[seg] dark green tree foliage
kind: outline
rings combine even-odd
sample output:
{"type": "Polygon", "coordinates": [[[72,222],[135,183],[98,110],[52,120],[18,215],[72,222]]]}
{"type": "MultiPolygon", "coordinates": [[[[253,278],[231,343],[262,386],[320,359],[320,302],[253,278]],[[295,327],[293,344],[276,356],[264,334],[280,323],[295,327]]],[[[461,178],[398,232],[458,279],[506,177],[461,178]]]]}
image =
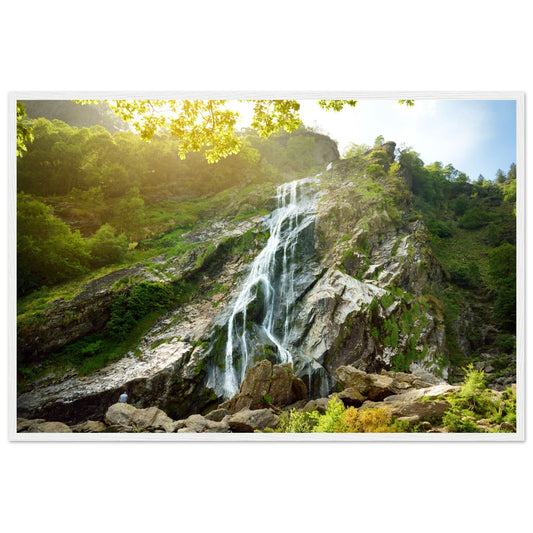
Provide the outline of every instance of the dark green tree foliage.
{"type": "Polygon", "coordinates": [[[461,287],[474,289],[478,286],[480,279],[480,269],[476,262],[470,261],[465,264],[456,262],[454,262],[448,269],[451,281],[461,287]]]}
{"type": "Polygon", "coordinates": [[[163,312],[172,304],[174,297],[172,290],[168,287],[159,283],[142,282],[135,286],[126,294],[120,294],[116,296],[111,306],[111,314],[107,326],[108,332],[114,337],[119,337],[130,331],[135,325],[137,321],[152,312],[156,311],[160,313],[163,312]]]}
{"type": "Polygon", "coordinates": [[[459,221],[459,225],[464,228],[471,230],[480,228],[486,225],[490,222],[490,215],[485,211],[477,207],[473,207],[467,210],[459,221]]]}
{"type": "Polygon", "coordinates": [[[78,128],[90,127],[94,125],[98,125],[102,126],[112,133],[123,130],[128,130],[130,126],[112,112],[108,105],[103,101],[97,104],[91,106],[87,106],[68,100],[27,100],[23,102],[29,118],[45,118],[50,121],[59,120],[78,128]]]}
{"type": "Polygon", "coordinates": [[[43,285],[51,285],[72,278],[87,270],[90,257],[83,239],[78,231],[72,232],[67,224],[63,223],[53,215],[51,208],[25,194],[21,193],[17,198],[17,287],[19,294],[24,294],[43,285]]]}
{"type": "Polygon", "coordinates": [[[500,321],[502,325],[509,330],[514,330],[516,319],[516,247],[506,242],[505,242],[489,253],[489,267],[492,284],[496,292],[496,297],[494,313],[496,318],[500,321]]]}
{"type": "Polygon", "coordinates": [[[93,267],[98,267],[113,263],[117,263],[124,259],[128,246],[128,240],[124,234],[117,235],[117,231],[111,225],[106,223],[87,241],[88,249],[91,255],[90,262],[93,267]]]}

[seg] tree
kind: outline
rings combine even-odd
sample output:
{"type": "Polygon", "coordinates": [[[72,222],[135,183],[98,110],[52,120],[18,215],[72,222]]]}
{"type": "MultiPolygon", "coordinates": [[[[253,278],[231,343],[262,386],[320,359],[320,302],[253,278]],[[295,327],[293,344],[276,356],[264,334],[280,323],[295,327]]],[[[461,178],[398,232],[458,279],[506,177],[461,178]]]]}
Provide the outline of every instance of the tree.
{"type": "MultiPolygon", "coordinates": [[[[228,100],[108,100],[109,106],[121,119],[131,124],[144,140],[150,140],[158,131],[166,129],[173,136],[179,140],[179,156],[183,159],[190,152],[204,151],[205,157],[210,164],[239,151],[243,145],[235,129],[239,116],[237,111],[226,108],[228,100]]],[[[294,131],[301,123],[298,113],[301,105],[295,100],[239,100],[253,105],[252,127],[262,136],[266,137],[283,128],[288,132],[294,131]]],[[[340,111],[346,106],[356,107],[357,100],[319,100],[318,105],[324,110],[340,111]]],[[[400,104],[413,106],[413,100],[399,100],[400,104]]],[[[95,100],[78,100],[84,104],[92,104],[100,102],[95,100]]]]}
{"type": "Polygon", "coordinates": [[[120,262],[124,257],[128,248],[128,240],[124,234],[117,235],[116,230],[111,225],[106,223],[100,227],[93,237],[88,240],[88,246],[91,256],[90,262],[92,266],[99,267],[108,264],[120,262]]]}
{"type": "Polygon", "coordinates": [[[32,128],[25,119],[26,115],[25,107],[23,103],[19,101],[17,104],[17,157],[22,157],[23,153],[27,151],[27,143],[33,142],[32,128]]]}
{"type": "Polygon", "coordinates": [[[78,231],[72,232],[67,224],[62,222],[53,215],[51,208],[21,192],[17,198],[17,288],[20,295],[24,295],[34,289],[43,285],[51,285],[71,278],[86,271],[89,259],[89,255],[84,241],[78,231]]]}

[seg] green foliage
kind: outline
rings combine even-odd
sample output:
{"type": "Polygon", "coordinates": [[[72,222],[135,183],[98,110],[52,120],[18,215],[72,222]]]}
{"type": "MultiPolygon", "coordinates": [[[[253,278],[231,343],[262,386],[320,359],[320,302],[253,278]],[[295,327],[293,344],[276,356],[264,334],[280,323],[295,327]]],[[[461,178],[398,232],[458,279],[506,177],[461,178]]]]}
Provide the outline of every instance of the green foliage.
{"type": "Polygon", "coordinates": [[[490,222],[490,216],[487,212],[476,207],[467,210],[459,221],[459,225],[464,228],[470,230],[477,229],[482,227],[486,225],[490,222]]]}
{"type": "Polygon", "coordinates": [[[373,163],[368,166],[366,170],[366,174],[373,179],[374,179],[386,176],[386,172],[382,165],[378,163],[373,163]]]}
{"type": "Polygon", "coordinates": [[[322,415],[317,416],[317,422],[313,430],[314,432],[323,433],[341,432],[343,425],[343,417],[345,410],[344,404],[335,396],[330,399],[326,412],[322,415]]]}
{"type": "Polygon", "coordinates": [[[393,294],[390,294],[386,293],[382,296],[381,301],[381,305],[386,309],[393,303],[395,298],[393,294]]]}
{"type": "Polygon", "coordinates": [[[299,412],[293,409],[288,413],[284,412],[280,415],[280,419],[275,431],[283,433],[376,433],[407,431],[406,425],[392,420],[391,414],[384,409],[374,408],[357,409],[353,407],[345,408],[344,404],[334,395],[330,400],[325,413],[321,414],[316,411],[306,412],[299,412]]]}
{"type": "Polygon", "coordinates": [[[516,320],[516,247],[506,242],[501,245],[489,253],[489,271],[492,284],[496,291],[496,299],[494,311],[495,316],[502,326],[511,331],[514,331],[516,320]]]}
{"type": "Polygon", "coordinates": [[[448,269],[451,281],[461,287],[466,288],[475,288],[478,286],[480,279],[480,272],[478,264],[473,261],[469,261],[467,264],[456,262],[451,263],[448,269]]]}
{"type": "Polygon", "coordinates": [[[429,220],[427,223],[428,230],[432,233],[442,238],[447,238],[453,235],[452,231],[449,226],[445,223],[441,221],[437,220],[429,220]]]}
{"type": "Polygon", "coordinates": [[[385,321],[384,325],[384,329],[385,335],[383,339],[383,343],[388,346],[397,347],[399,339],[399,330],[398,325],[393,316],[385,321]]]}
{"type": "Polygon", "coordinates": [[[448,432],[476,432],[485,431],[477,422],[482,419],[487,420],[491,423],[498,424],[506,422],[516,426],[516,395],[512,393],[511,389],[507,389],[499,399],[493,396],[492,392],[487,389],[483,371],[474,369],[472,363],[465,369],[465,376],[461,389],[458,393],[445,397],[452,406],[443,416],[443,422],[448,432]]]}
{"type": "Polygon", "coordinates": [[[276,427],[275,432],[282,433],[309,433],[313,432],[318,420],[318,414],[316,411],[308,412],[300,412],[293,409],[289,412],[282,412],[280,416],[278,424],[276,427]]]}
{"type": "Polygon", "coordinates": [[[166,310],[174,301],[174,296],[171,290],[166,286],[159,283],[141,282],[133,287],[129,292],[117,295],[111,305],[111,311],[110,318],[107,324],[107,330],[112,337],[117,338],[123,335],[132,329],[138,320],[151,313],[156,312],[160,314],[166,310]]]}
{"type": "Polygon", "coordinates": [[[116,230],[109,224],[104,224],[99,229],[87,242],[88,249],[91,255],[90,263],[94,267],[99,267],[105,265],[119,262],[123,260],[128,248],[128,240],[124,234],[117,235],[116,230]]]}
{"type": "Polygon", "coordinates": [[[16,152],[17,158],[21,157],[27,150],[27,143],[31,143],[33,139],[32,129],[27,119],[25,121],[26,113],[25,107],[23,102],[17,101],[17,145],[16,152]]]}
{"type": "Polygon", "coordinates": [[[23,295],[43,285],[51,285],[78,276],[87,270],[90,257],[85,243],[78,231],[72,232],[68,226],[53,215],[51,208],[21,192],[17,197],[17,288],[19,295],[23,295]]]}
{"type": "Polygon", "coordinates": [[[342,423],[343,423],[342,432],[349,433],[390,433],[405,432],[408,428],[408,424],[393,420],[390,412],[385,408],[367,408],[357,409],[354,407],[348,407],[343,414],[342,423]]]}

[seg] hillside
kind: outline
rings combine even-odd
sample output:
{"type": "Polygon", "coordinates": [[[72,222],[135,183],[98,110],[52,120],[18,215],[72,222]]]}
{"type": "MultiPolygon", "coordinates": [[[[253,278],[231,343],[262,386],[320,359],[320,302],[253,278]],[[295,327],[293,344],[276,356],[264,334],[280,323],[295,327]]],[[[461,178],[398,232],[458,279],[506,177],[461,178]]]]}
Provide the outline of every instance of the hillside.
{"type": "MultiPolygon", "coordinates": [[[[34,140],[18,169],[19,200],[18,408],[20,417],[53,420],[76,424],[89,419],[102,421],[108,408],[125,389],[138,409],[155,406],[174,419],[207,414],[240,396],[249,372],[263,361],[289,366],[306,399],[316,401],[355,387],[339,375],[339,368],[351,368],[370,376],[419,376],[425,388],[447,382],[456,385],[480,375],[488,386],[502,394],[515,382],[516,313],[514,168],[494,182],[472,181],[451,166],[425,165],[412,149],[397,150],[394,142],[377,142],[373,148],[342,160],[332,139],[302,128],[291,134],[277,134],[266,140],[248,131],[242,133],[246,149],[211,166],[195,155],[179,161],[171,136],[160,135],[147,145],[130,132],[109,133],[95,126],[79,129],[41,118],[34,121],[34,140]]],[[[271,405],[273,393],[266,388],[262,409],[271,405]]]]}

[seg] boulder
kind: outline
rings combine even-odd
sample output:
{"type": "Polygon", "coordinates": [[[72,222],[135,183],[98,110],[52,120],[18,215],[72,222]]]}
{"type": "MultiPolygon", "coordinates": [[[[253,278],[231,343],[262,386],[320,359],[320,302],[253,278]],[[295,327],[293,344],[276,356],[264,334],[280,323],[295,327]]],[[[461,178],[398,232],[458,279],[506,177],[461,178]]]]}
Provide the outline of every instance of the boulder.
{"type": "Polygon", "coordinates": [[[330,398],[317,398],[319,399],[310,400],[303,408],[303,412],[309,412],[315,410],[322,414],[326,412],[328,405],[329,407],[330,398]]]}
{"type": "Polygon", "coordinates": [[[25,432],[40,433],[72,433],[71,428],[65,424],[61,422],[52,422],[36,420],[33,424],[29,425],[25,431],[25,432]]]}
{"type": "Polygon", "coordinates": [[[429,400],[433,400],[443,396],[455,393],[462,388],[459,386],[453,386],[443,382],[442,384],[418,389],[412,389],[402,393],[389,396],[383,400],[387,403],[392,402],[411,402],[425,398],[429,400]]]}
{"type": "Polygon", "coordinates": [[[273,365],[270,386],[267,393],[271,404],[277,407],[281,407],[286,406],[303,399],[307,399],[307,389],[305,383],[299,378],[294,375],[291,364],[273,365]]]}
{"type": "Polygon", "coordinates": [[[17,418],[17,432],[24,432],[28,430],[32,425],[34,425],[46,422],[46,420],[44,419],[32,419],[20,418],[21,417],[17,418]]]}
{"type": "Polygon", "coordinates": [[[267,360],[262,360],[247,371],[245,378],[240,386],[239,393],[230,400],[227,408],[232,414],[244,409],[259,409],[264,406],[265,399],[268,393],[270,385],[270,379],[272,372],[272,364],[267,360]]]}
{"type": "Polygon", "coordinates": [[[208,420],[201,415],[196,414],[188,417],[185,421],[185,428],[193,431],[197,433],[203,432],[207,426],[208,420]]]}
{"type": "Polygon", "coordinates": [[[348,387],[335,395],[347,406],[352,406],[359,407],[365,401],[365,397],[354,387],[348,387]]]}
{"type": "Polygon", "coordinates": [[[396,393],[403,388],[397,386],[395,380],[387,376],[374,374],[370,375],[371,381],[365,392],[367,398],[373,401],[380,401],[387,397],[396,393]]]}
{"type": "Polygon", "coordinates": [[[220,421],[216,421],[208,420],[206,425],[205,432],[224,433],[230,432],[230,428],[229,423],[230,416],[226,416],[220,421]]]}
{"type": "Polygon", "coordinates": [[[221,406],[226,409],[232,414],[236,413],[243,409],[257,410],[267,406],[284,407],[303,399],[307,399],[307,389],[305,383],[299,378],[294,375],[291,364],[272,365],[269,360],[263,360],[249,369],[240,387],[239,393],[221,406]]]}
{"type": "Polygon", "coordinates": [[[231,430],[235,432],[253,432],[256,430],[262,431],[266,428],[275,428],[280,418],[270,409],[258,409],[256,410],[244,409],[230,417],[228,422],[231,430]]]}
{"type": "Polygon", "coordinates": [[[90,420],[76,425],[71,427],[73,432],[82,433],[94,433],[105,432],[107,429],[107,425],[100,421],[92,421],[90,420]]]}
{"type": "Polygon", "coordinates": [[[403,375],[400,380],[396,379],[393,373],[370,374],[347,364],[336,369],[337,378],[344,390],[350,389],[352,391],[356,391],[361,395],[370,400],[375,401],[380,401],[389,396],[403,392],[411,388],[410,383],[405,381],[405,377],[403,375]]]}
{"type": "Polygon", "coordinates": [[[363,395],[365,395],[372,381],[371,377],[367,373],[352,366],[341,366],[336,369],[336,374],[339,382],[343,389],[350,388],[356,390],[363,395]]]}
{"type": "Polygon", "coordinates": [[[412,423],[418,421],[427,420],[440,419],[443,415],[451,406],[447,401],[443,400],[420,402],[422,401],[413,401],[379,402],[368,401],[363,404],[361,408],[376,407],[387,409],[395,419],[406,419],[412,423]]]}
{"type": "Polygon", "coordinates": [[[161,410],[155,407],[151,407],[144,409],[138,409],[129,404],[123,403],[116,403],[109,407],[105,416],[105,422],[109,425],[133,427],[136,430],[150,432],[158,430],[163,430],[166,432],[174,432],[176,429],[176,423],[161,410]]]}
{"type": "Polygon", "coordinates": [[[218,422],[222,421],[226,416],[232,414],[226,409],[222,408],[218,408],[205,415],[205,418],[208,420],[218,422]]]}

